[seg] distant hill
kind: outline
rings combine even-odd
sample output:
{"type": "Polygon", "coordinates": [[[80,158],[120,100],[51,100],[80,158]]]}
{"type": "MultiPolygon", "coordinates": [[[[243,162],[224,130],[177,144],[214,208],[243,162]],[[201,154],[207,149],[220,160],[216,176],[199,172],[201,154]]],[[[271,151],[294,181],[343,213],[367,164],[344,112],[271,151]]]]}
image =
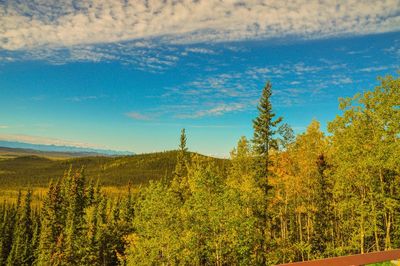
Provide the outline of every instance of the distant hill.
{"type": "Polygon", "coordinates": [[[106,156],[95,153],[90,153],[68,152],[45,151],[43,151],[30,149],[14,148],[4,147],[0,147],[0,160],[3,159],[7,159],[24,156],[28,156],[32,155],[51,159],[64,159],[81,157],[94,156],[106,156]]]}
{"type": "MultiPolygon", "coordinates": [[[[163,178],[169,179],[172,175],[176,163],[177,151],[167,151],[154,153],[135,155],[111,157],[109,156],[95,156],[60,159],[55,160],[45,156],[39,156],[34,154],[0,159],[0,188],[22,188],[31,186],[36,187],[47,187],[51,179],[55,180],[63,176],[64,172],[71,166],[75,169],[85,166],[85,172],[88,179],[99,180],[102,185],[109,186],[123,186],[128,184],[129,182],[137,186],[148,183],[151,180],[155,180],[163,178]]],[[[229,163],[229,160],[213,158],[211,159],[224,170],[229,163]]]]}
{"type": "Polygon", "coordinates": [[[0,147],[10,148],[14,148],[39,151],[48,152],[75,153],[76,153],[80,156],[84,155],[88,156],[93,155],[103,155],[114,156],[129,155],[133,155],[134,153],[127,151],[120,151],[105,149],[100,149],[90,148],[71,146],[62,146],[54,145],[36,144],[28,143],[12,141],[8,141],[0,140],[0,147]]]}

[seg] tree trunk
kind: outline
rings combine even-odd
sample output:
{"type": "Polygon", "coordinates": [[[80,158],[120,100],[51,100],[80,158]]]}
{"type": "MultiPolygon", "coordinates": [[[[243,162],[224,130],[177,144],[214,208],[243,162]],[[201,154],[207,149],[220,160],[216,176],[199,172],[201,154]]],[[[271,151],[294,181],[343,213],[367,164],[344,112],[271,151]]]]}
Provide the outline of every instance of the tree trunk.
{"type": "Polygon", "coordinates": [[[372,198],[372,206],[371,204],[373,216],[374,231],[374,235],[375,241],[376,251],[380,251],[379,237],[378,234],[377,217],[376,208],[374,200],[372,198]]]}

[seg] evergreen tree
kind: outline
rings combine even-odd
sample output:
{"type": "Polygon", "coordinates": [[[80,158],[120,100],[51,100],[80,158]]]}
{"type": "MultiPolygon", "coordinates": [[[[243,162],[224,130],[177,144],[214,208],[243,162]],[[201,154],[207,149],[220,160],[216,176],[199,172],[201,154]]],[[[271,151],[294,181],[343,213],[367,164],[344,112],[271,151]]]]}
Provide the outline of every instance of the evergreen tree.
{"type": "Polygon", "coordinates": [[[18,195],[17,204],[9,205],[3,208],[3,218],[1,226],[0,247],[0,265],[6,265],[9,255],[12,249],[14,237],[14,232],[15,226],[18,220],[19,209],[21,193],[19,191],[18,195]]]}
{"type": "MultiPolygon", "coordinates": [[[[256,153],[259,172],[259,184],[263,189],[266,200],[270,187],[268,182],[269,174],[269,154],[271,148],[277,148],[277,142],[274,137],[277,131],[276,127],[282,120],[281,116],[275,119],[275,114],[272,109],[271,99],[272,93],[272,86],[270,82],[267,82],[262,92],[258,107],[258,117],[253,120],[254,135],[253,139],[254,147],[256,153]]],[[[261,263],[266,264],[267,244],[268,219],[267,206],[267,202],[264,203],[263,211],[259,214],[260,218],[260,229],[263,233],[262,242],[263,251],[261,255],[261,263]]]]}
{"type": "Polygon", "coordinates": [[[134,202],[132,192],[132,186],[131,182],[129,182],[128,187],[128,192],[126,198],[124,202],[123,215],[123,219],[127,224],[128,227],[132,221],[134,217],[134,202]]]}
{"type": "Polygon", "coordinates": [[[14,228],[14,234],[12,248],[7,261],[7,265],[32,265],[34,259],[33,240],[33,224],[31,214],[31,203],[32,191],[28,190],[25,197],[24,208],[21,213],[14,228]]]}
{"type": "Polygon", "coordinates": [[[263,89],[259,104],[257,108],[259,113],[258,117],[253,120],[254,136],[253,140],[255,151],[263,163],[263,165],[261,168],[261,173],[260,177],[265,178],[262,182],[266,195],[268,190],[268,175],[269,155],[270,149],[276,147],[276,141],[274,137],[277,132],[276,127],[282,120],[281,116],[274,120],[275,114],[272,109],[271,99],[272,93],[272,86],[270,82],[268,82],[263,89]]]}
{"type": "Polygon", "coordinates": [[[188,196],[188,184],[186,164],[187,164],[187,150],[186,143],[187,139],[186,136],[185,129],[182,129],[181,131],[179,148],[177,156],[177,160],[173,177],[171,184],[171,190],[178,195],[183,202],[188,196]]]}
{"type": "Polygon", "coordinates": [[[44,200],[41,215],[41,228],[39,240],[38,256],[37,261],[39,265],[52,264],[55,259],[55,256],[57,244],[61,239],[60,237],[64,226],[64,214],[62,206],[63,205],[63,201],[61,193],[61,184],[59,180],[55,185],[53,182],[50,183],[48,192],[44,200]]]}
{"type": "Polygon", "coordinates": [[[99,264],[99,248],[97,236],[97,231],[99,230],[98,226],[97,217],[97,212],[98,210],[96,205],[93,205],[85,209],[85,216],[84,221],[85,219],[84,233],[80,241],[81,245],[81,250],[83,254],[81,261],[82,265],[94,265],[99,264]]]}

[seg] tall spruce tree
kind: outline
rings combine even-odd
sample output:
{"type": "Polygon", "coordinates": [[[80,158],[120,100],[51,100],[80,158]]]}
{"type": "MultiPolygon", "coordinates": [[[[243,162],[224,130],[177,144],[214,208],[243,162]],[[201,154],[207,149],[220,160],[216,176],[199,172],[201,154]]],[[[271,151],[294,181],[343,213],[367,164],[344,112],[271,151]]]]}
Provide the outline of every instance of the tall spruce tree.
{"type": "Polygon", "coordinates": [[[6,206],[3,207],[4,212],[3,219],[1,224],[0,233],[1,233],[0,240],[0,265],[6,265],[10,252],[11,252],[14,239],[14,235],[15,225],[19,218],[19,212],[21,201],[21,194],[19,191],[16,205],[6,206]]]}
{"type": "Polygon", "coordinates": [[[174,175],[171,185],[171,190],[174,192],[183,200],[188,197],[187,196],[188,188],[187,171],[186,166],[187,151],[186,142],[187,140],[185,130],[186,129],[182,129],[181,131],[179,148],[177,156],[177,160],[175,168],[174,175]]]}
{"type": "MultiPolygon", "coordinates": [[[[259,113],[258,117],[253,120],[254,136],[253,140],[255,153],[256,153],[259,184],[263,190],[265,195],[265,199],[267,199],[268,192],[270,188],[268,181],[269,173],[268,169],[269,163],[269,153],[271,148],[277,146],[277,143],[273,136],[277,133],[277,126],[282,120],[281,116],[275,119],[275,114],[272,109],[271,99],[272,93],[272,84],[268,81],[263,89],[259,104],[257,108],[259,113]]],[[[260,257],[262,265],[267,263],[267,237],[268,225],[267,202],[264,202],[263,211],[259,214],[260,218],[260,224],[259,226],[262,233],[262,253],[260,257]]]]}
{"type": "Polygon", "coordinates": [[[180,140],[179,149],[177,157],[177,162],[175,170],[175,175],[182,177],[185,173],[186,175],[185,162],[187,149],[186,144],[187,139],[184,127],[181,131],[180,140]]]}
{"type": "Polygon", "coordinates": [[[14,233],[12,248],[7,260],[7,265],[32,265],[34,259],[34,255],[32,243],[33,231],[33,223],[31,217],[31,203],[32,191],[29,189],[25,197],[24,208],[25,209],[21,209],[21,214],[20,214],[15,226],[14,233]]]}
{"type": "Polygon", "coordinates": [[[61,184],[59,180],[55,185],[53,182],[50,183],[48,192],[44,200],[42,209],[41,214],[41,227],[39,239],[37,263],[40,265],[53,264],[55,258],[54,254],[56,253],[56,244],[59,239],[64,225],[64,221],[63,202],[61,191],[61,184]]]}
{"type": "Polygon", "coordinates": [[[274,136],[277,132],[276,126],[282,121],[281,116],[275,119],[275,114],[272,109],[271,99],[272,93],[272,85],[268,81],[263,89],[259,104],[257,108],[259,113],[258,117],[253,120],[254,136],[253,140],[255,151],[263,165],[260,170],[260,177],[264,178],[263,184],[266,194],[268,191],[268,168],[269,162],[268,158],[270,149],[276,146],[276,142],[274,136]]]}

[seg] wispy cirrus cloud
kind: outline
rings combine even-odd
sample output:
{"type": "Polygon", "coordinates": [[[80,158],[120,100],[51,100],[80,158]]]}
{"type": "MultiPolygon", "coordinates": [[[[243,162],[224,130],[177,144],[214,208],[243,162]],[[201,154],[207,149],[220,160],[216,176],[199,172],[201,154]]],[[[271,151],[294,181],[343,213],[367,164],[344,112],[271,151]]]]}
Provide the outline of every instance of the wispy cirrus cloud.
{"type": "Polygon", "coordinates": [[[219,116],[231,113],[255,110],[262,88],[266,81],[271,80],[273,84],[273,94],[272,98],[274,106],[298,106],[306,103],[318,103],[335,95],[335,90],[348,86],[356,82],[348,72],[348,65],[339,62],[326,60],[320,64],[308,64],[301,61],[262,66],[249,66],[243,70],[198,77],[191,81],[174,87],[165,88],[165,92],[160,99],[164,101],[163,110],[176,118],[185,119],[197,119],[207,117],[219,116]],[[170,108],[169,102],[178,99],[182,103],[178,108],[170,108]],[[288,78],[295,76],[296,80],[288,78]]]}
{"type": "Polygon", "coordinates": [[[5,55],[0,55],[0,63],[5,63],[9,62],[33,60],[44,61],[54,65],[61,65],[73,62],[112,62],[116,61],[124,65],[132,65],[137,69],[152,72],[161,72],[175,65],[179,59],[177,49],[174,47],[166,45],[156,45],[143,41],[131,41],[131,42],[90,45],[77,45],[69,47],[42,47],[31,49],[24,49],[16,51],[0,50],[5,55]],[[3,61],[2,58],[9,58],[3,61]]]}
{"type": "Polygon", "coordinates": [[[125,114],[126,116],[135,120],[149,121],[153,119],[152,116],[148,115],[138,112],[129,112],[125,114]]]}
{"type": "Polygon", "coordinates": [[[384,71],[390,69],[395,69],[399,67],[400,66],[392,65],[385,65],[381,66],[375,66],[367,67],[359,69],[360,72],[375,72],[384,71]]]}
{"type": "Polygon", "coordinates": [[[214,50],[209,48],[199,47],[189,47],[185,49],[185,52],[188,53],[188,52],[198,54],[207,54],[211,55],[219,53],[218,52],[214,50]]]}
{"type": "Polygon", "coordinates": [[[176,118],[185,119],[198,118],[214,116],[220,116],[225,114],[234,112],[241,111],[247,108],[247,105],[241,102],[239,103],[232,103],[228,104],[226,103],[220,104],[211,108],[207,109],[200,110],[190,114],[180,114],[176,115],[176,118]]]}
{"type": "Polygon", "coordinates": [[[81,102],[91,100],[95,100],[106,97],[103,95],[99,96],[93,95],[88,95],[86,96],[75,96],[67,98],[67,100],[74,102],[81,102]]]}
{"type": "Polygon", "coordinates": [[[395,40],[390,47],[384,49],[384,52],[388,54],[393,55],[398,58],[400,58],[400,40],[395,40]]]}
{"type": "Polygon", "coordinates": [[[7,125],[0,125],[0,129],[6,129],[10,127],[7,125]]]}

